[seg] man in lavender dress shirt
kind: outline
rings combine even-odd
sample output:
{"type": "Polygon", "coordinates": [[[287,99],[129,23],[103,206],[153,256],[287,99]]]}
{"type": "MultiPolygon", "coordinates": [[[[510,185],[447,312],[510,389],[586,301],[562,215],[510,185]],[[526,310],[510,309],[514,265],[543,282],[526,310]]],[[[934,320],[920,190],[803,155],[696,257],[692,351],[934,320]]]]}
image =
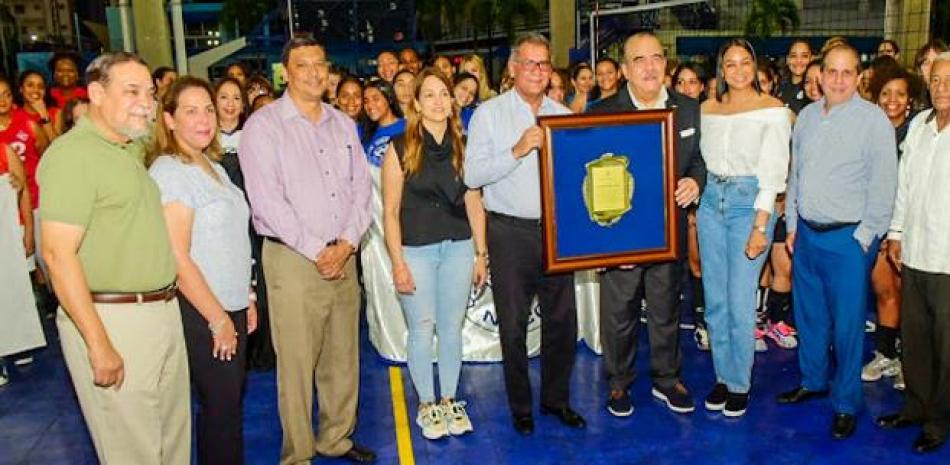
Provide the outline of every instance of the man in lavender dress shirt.
{"type": "Polygon", "coordinates": [[[263,268],[267,278],[272,334],[277,360],[278,407],[283,431],[281,465],[308,464],[314,455],[346,458],[357,463],[375,461],[374,453],[356,445],[349,437],[355,429],[359,373],[359,291],[353,251],[370,223],[370,175],[353,120],[321,101],[327,82],[329,65],[324,48],[313,39],[294,38],[285,46],[282,58],[289,86],[283,97],[253,114],[244,127],[239,154],[256,231],[266,238],[263,248],[263,268]],[[319,419],[316,436],[311,429],[314,385],[318,391],[319,419]]]}

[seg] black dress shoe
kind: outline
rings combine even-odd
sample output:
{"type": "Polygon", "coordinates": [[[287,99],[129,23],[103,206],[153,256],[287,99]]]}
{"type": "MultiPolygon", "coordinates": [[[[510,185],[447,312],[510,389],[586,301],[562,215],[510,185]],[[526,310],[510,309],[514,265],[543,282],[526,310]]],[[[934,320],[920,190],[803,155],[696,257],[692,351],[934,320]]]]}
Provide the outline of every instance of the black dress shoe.
{"type": "Polygon", "coordinates": [[[915,441],[913,446],[916,453],[927,453],[932,452],[940,448],[946,440],[946,437],[939,437],[926,432],[922,432],[915,441]]]}
{"type": "Polygon", "coordinates": [[[359,446],[353,442],[353,446],[345,453],[340,457],[347,460],[358,463],[373,463],[376,459],[376,454],[372,451],[366,448],[359,446]]]}
{"type": "Polygon", "coordinates": [[[879,427],[887,429],[898,429],[913,426],[919,423],[900,414],[891,414],[878,417],[875,421],[875,424],[879,427]]]}
{"type": "Polygon", "coordinates": [[[816,391],[810,391],[801,386],[792,390],[780,394],[776,399],[779,404],[794,404],[813,399],[824,397],[828,395],[828,390],[816,391]]]}
{"type": "Polygon", "coordinates": [[[514,418],[513,424],[516,431],[521,435],[526,436],[532,434],[534,430],[534,424],[532,416],[520,416],[514,418]]]}
{"type": "Polygon", "coordinates": [[[567,406],[559,408],[553,408],[542,405],[541,404],[540,411],[543,415],[554,415],[565,425],[575,428],[586,428],[586,421],[578,414],[569,407],[567,406]]]}
{"type": "Polygon", "coordinates": [[[846,439],[853,435],[856,427],[856,420],[854,415],[846,414],[835,414],[832,427],[832,437],[835,439],[846,439]]]}

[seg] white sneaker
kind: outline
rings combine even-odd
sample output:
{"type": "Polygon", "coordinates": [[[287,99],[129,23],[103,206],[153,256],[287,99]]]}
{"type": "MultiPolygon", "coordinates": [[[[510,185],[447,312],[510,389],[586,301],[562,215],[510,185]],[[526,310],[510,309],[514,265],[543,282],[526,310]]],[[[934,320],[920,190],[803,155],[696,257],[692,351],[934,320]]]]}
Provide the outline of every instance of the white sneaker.
{"type": "Polygon", "coordinates": [[[465,409],[467,403],[464,401],[451,400],[443,403],[441,407],[444,415],[444,420],[447,425],[448,433],[454,436],[459,436],[473,431],[473,427],[465,409]]]}
{"type": "Polygon", "coordinates": [[[702,326],[697,326],[694,331],[694,338],[698,348],[704,351],[710,351],[708,332],[706,328],[702,326]]]}
{"type": "Polygon", "coordinates": [[[422,433],[425,438],[432,440],[442,438],[449,434],[441,406],[434,404],[430,404],[422,407],[418,410],[416,421],[417,425],[422,429],[422,433]]]}
{"type": "Polygon", "coordinates": [[[876,332],[877,326],[875,322],[870,320],[866,320],[865,323],[865,333],[872,333],[876,332]]]}
{"type": "Polygon", "coordinates": [[[755,341],[755,352],[759,353],[768,351],[768,346],[765,340],[765,332],[756,326],[754,335],[755,341]]]}
{"type": "Polygon", "coordinates": [[[897,358],[892,359],[885,356],[876,350],[875,355],[873,359],[862,368],[861,379],[866,382],[878,381],[882,376],[893,377],[901,371],[900,362],[897,358]]]}

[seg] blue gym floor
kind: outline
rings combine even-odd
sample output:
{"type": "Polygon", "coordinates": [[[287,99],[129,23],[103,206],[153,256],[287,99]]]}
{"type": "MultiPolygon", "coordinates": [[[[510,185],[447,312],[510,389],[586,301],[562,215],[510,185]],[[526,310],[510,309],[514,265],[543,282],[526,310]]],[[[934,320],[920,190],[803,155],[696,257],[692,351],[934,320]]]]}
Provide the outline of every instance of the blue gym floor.
{"type": "MultiPolygon", "coordinates": [[[[950,446],[928,456],[915,455],[910,449],[917,430],[883,431],[873,425],[872,417],[898,408],[901,394],[892,388],[890,380],[865,385],[866,409],[861,415],[856,435],[844,442],[833,441],[829,434],[831,413],[826,399],[800,406],[778,406],[774,401],[775,394],[795,386],[799,378],[795,353],[770,346],[768,353],[757,355],[751,404],[747,415],[735,420],[704,411],[700,402],[713,383],[710,355],[697,350],[688,331],[681,331],[681,343],[684,349],[683,376],[700,407],[691,415],[675,415],[650,396],[646,335],[643,340],[637,369],[641,375],[632,390],[636,413],[625,419],[612,418],[603,407],[606,390],[601,359],[580,343],[572,384],[572,406],[588,420],[586,430],[570,430],[550,418],[536,415],[536,431],[532,437],[519,437],[510,425],[500,364],[466,364],[463,369],[459,397],[465,400],[476,431],[463,437],[430,441],[423,439],[413,421],[417,403],[406,368],[400,368],[409,416],[412,457],[417,464],[756,464],[775,465],[808,464],[950,464],[950,446]]],[[[12,382],[0,390],[0,464],[91,465],[97,463],[54,334],[50,334],[51,346],[37,353],[34,364],[10,369],[12,382]]],[[[367,340],[363,329],[359,422],[354,439],[378,452],[380,464],[400,464],[388,364],[379,358],[367,340]]],[[[250,373],[244,414],[247,464],[277,464],[282,436],[277,413],[274,372],[250,373]]],[[[531,377],[537,393],[539,367],[536,359],[531,366],[531,377]]],[[[317,460],[313,463],[346,463],[339,460],[317,460]]],[[[866,346],[870,359],[870,337],[866,346]]]]}

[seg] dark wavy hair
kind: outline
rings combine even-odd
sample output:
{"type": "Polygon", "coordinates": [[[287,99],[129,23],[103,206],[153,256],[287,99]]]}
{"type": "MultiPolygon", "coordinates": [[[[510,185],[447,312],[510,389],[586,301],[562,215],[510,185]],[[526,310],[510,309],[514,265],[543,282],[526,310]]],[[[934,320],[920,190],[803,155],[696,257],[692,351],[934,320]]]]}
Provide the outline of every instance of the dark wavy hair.
{"type": "Polygon", "coordinates": [[[694,73],[699,81],[703,84],[703,89],[700,94],[698,100],[702,101],[706,99],[706,90],[707,76],[704,70],[699,66],[690,62],[684,62],[676,66],[671,76],[671,81],[674,89],[679,79],[681,73],[685,71],[689,71],[694,73]]]}
{"type": "Polygon", "coordinates": [[[869,90],[872,97],[872,103],[877,104],[881,93],[886,84],[894,80],[904,80],[906,84],[911,107],[917,101],[922,91],[923,84],[920,78],[901,67],[897,67],[875,72],[869,86],[869,90]]]}
{"type": "MultiPolygon", "coordinates": [[[[757,67],[756,65],[757,72],[761,72],[765,74],[766,78],[771,84],[770,90],[769,94],[775,97],[779,97],[780,83],[780,75],[777,66],[770,60],[760,56],[757,61],[757,67]]],[[[756,82],[758,77],[756,76],[756,82]]]]}
{"type": "Polygon", "coordinates": [[[217,111],[217,97],[220,90],[225,84],[231,84],[237,87],[242,100],[242,109],[240,113],[236,129],[242,129],[247,117],[250,112],[250,108],[251,106],[244,88],[237,79],[226,76],[216,81],[213,87],[214,92],[213,97],[217,111]]]}
{"type": "MultiPolygon", "coordinates": [[[[382,79],[374,79],[363,86],[364,98],[367,90],[371,89],[375,89],[383,95],[392,114],[398,118],[402,118],[404,116],[395,94],[394,88],[392,84],[382,79]]],[[[367,117],[368,122],[364,128],[363,135],[363,142],[365,143],[371,140],[379,126],[379,122],[370,120],[367,117]]]]}
{"type": "Polygon", "coordinates": [[[43,100],[47,108],[52,108],[57,106],[57,104],[50,94],[50,88],[49,83],[46,78],[41,72],[31,69],[27,69],[20,73],[17,80],[17,87],[14,91],[14,100],[17,105],[21,107],[25,105],[25,100],[20,89],[28,78],[35,75],[41,78],[44,84],[45,89],[43,97],[43,100]]]}
{"type": "MultiPolygon", "coordinates": [[[[717,54],[716,76],[717,80],[716,100],[722,102],[722,96],[729,91],[728,85],[725,80],[723,70],[725,53],[731,48],[735,47],[739,47],[745,50],[750,54],[753,64],[755,64],[757,59],[753,47],[747,40],[740,38],[734,38],[725,42],[720,48],[717,54]]],[[[756,92],[761,94],[762,90],[757,79],[752,79],[752,87],[756,92]]]]}

